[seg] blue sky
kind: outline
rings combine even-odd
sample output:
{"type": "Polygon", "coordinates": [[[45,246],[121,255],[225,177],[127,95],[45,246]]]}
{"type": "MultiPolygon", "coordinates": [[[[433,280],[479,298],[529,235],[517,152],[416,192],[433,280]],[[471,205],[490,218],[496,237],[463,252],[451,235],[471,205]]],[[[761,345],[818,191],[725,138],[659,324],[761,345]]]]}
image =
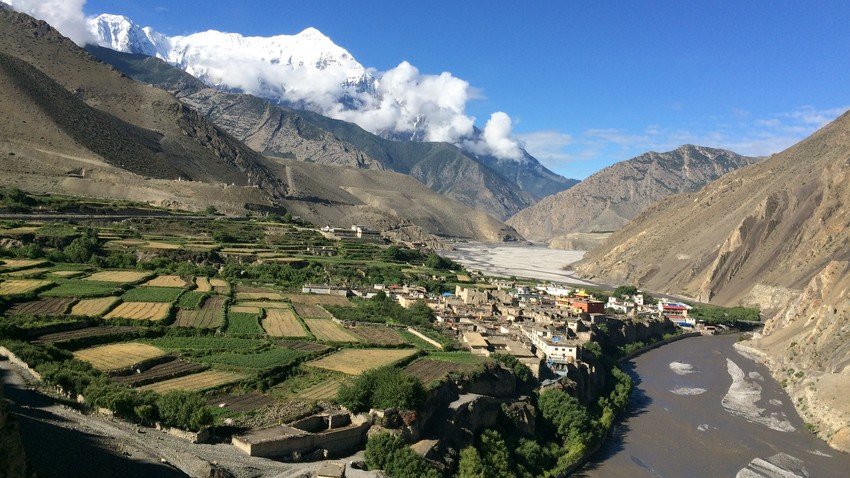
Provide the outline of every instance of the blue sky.
{"type": "Polygon", "coordinates": [[[850,1],[705,2],[665,1],[650,2],[564,1],[507,2],[489,1],[210,1],[143,1],[89,0],[84,7],[87,14],[118,13],[170,35],[214,29],[252,35],[296,33],[311,25],[347,49],[364,65],[386,71],[406,59],[424,73],[450,72],[477,87],[480,97],[466,106],[481,127],[492,111],[505,111],[514,119],[514,132],[543,163],[565,176],[582,178],[603,167],[649,150],[668,150],[686,142],[723,147],[747,154],[769,154],[784,149],[850,107],[850,1]]]}

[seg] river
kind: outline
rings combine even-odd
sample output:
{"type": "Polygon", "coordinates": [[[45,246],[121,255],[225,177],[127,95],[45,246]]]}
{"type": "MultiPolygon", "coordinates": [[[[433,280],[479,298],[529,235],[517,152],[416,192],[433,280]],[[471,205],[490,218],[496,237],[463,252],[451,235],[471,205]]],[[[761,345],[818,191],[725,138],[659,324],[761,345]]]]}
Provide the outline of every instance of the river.
{"type": "Polygon", "coordinates": [[[575,475],[588,478],[633,477],[699,477],[780,478],[850,476],[850,457],[832,449],[808,431],[779,384],[772,379],[766,367],[739,353],[734,347],[737,336],[726,336],[689,338],[660,347],[635,358],[626,368],[636,382],[629,414],[615,428],[612,435],[592,461],[575,475]]]}

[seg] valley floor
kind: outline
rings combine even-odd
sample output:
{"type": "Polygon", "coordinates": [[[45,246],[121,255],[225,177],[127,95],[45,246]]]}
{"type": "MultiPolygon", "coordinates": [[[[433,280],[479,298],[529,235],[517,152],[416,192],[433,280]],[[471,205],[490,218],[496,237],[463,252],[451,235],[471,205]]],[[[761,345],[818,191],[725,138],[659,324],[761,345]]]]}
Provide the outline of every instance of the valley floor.
{"type": "Polygon", "coordinates": [[[579,285],[591,285],[590,283],[574,277],[565,267],[580,260],[584,255],[585,251],[550,249],[543,245],[505,244],[493,244],[469,242],[454,245],[454,250],[440,252],[445,256],[462,264],[465,268],[477,270],[486,275],[500,276],[507,277],[512,276],[560,282],[579,285]]]}

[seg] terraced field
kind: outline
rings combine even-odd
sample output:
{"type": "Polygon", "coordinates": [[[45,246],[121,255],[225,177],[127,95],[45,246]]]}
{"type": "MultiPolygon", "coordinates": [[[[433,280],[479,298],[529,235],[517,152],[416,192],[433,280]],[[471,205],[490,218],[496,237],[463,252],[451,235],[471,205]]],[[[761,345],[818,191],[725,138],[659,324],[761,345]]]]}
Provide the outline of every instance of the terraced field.
{"type": "Polygon", "coordinates": [[[260,307],[253,306],[239,305],[235,305],[230,307],[230,311],[235,313],[246,314],[252,314],[259,315],[262,310],[260,307]]]}
{"type": "Polygon", "coordinates": [[[121,289],[119,284],[108,282],[101,282],[86,280],[67,280],[48,290],[41,295],[51,297],[75,297],[80,298],[109,296],[120,292],[121,289]]]}
{"type": "Polygon", "coordinates": [[[208,368],[203,365],[187,362],[179,359],[175,359],[161,364],[156,365],[140,373],[133,373],[129,375],[113,377],[115,381],[134,387],[138,387],[153,383],[180,377],[201,372],[208,368]]]}
{"type": "Polygon", "coordinates": [[[108,282],[126,284],[138,282],[152,275],[151,272],[127,270],[110,270],[97,272],[85,278],[87,280],[102,282],[108,282]]]}
{"type": "Polygon", "coordinates": [[[286,302],[272,301],[240,301],[236,306],[255,307],[266,309],[289,309],[292,305],[286,302]]]}
{"type": "Polygon", "coordinates": [[[321,319],[305,318],[304,321],[317,340],[333,342],[356,342],[360,339],[349,332],[334,321],[327,319],[321,319]]]}
{"type": "Polygon", "coordinates": [[[141,286],[129,290],[121,296],[122,300],[129,302],[162,302],[173,303],[183,293],[183,289],[167,287],[153,287],[141,286]]]}
{"type": "Polygon", "coordinates": [[[6,272],[16,270],[36,267],[47,263],[47,261],[40,259],[3,259],[0,263],[0,272],[6,272]]]}
{"type": "Polygon", "coordinates": [[[33,301],[18,303],[9,309],[9,313],[13,315],[53,316],[66,314],[71,306],[77,300],[73,298],[44,298],[33,301]]]}
{"type": "Polygon", "coordinates": [[[114,306],[121,299],[117,297],[102,297],[100,298],[82,299],[73,306],[69,314],[73,316],[90,317],[100,317],[114,306]]]}
{"type": "Polygon", "coordinates": [[[450,372],[470,372],[476,369],[478,365],[453,362],[425,358],[421,358],[408,365],[403,371],[409,375],[419,379],[424,384],[428,384],[435,381],[441,380],[447,376],[450,372]]]}
{"type": "Polygon", "coordinates": [[[175,390],[192,391],[201,391],[216,388],[243,380],[247,378],[245,375],[233,372],[211,370],[153,383],[140,387],[141,390],[150,390],[160,394],[175,390]]]}
{"type": "Polygon", "coordinates": [[[275,337],[306,337],[309,335],[291,309],[269,309],[262,320],[261,325],[268,335],[275,337]]]}
{"type": "Polygon", "coordinates": [[[124,319],[154,321],[161,321],[167,318],[171,309],[171,304],[160,302],[123,302],[104,316],[104,319],[124,319]]]}
{"type": "Polygon", "coordinates": [[[196,290],[200,292],[212,292],[212,286],[208,277],[196,277],[195,280],[196,290]]]}
{"type": "Polygon", "coordinates": [[[222,365],[255,370],[261,370],[288,365],[304,355],[302,352],[285,348],[275,348],[254,353],[245,354],[228,352],[220,354],[207,356],[200,359],[207,363],[222,365]]]}
{"type": "Polygon", "coordinates": [[[350,375],[359,375],[368,370],[392,364],[411,356],[418,352],[413,349],[344,349],[336,353],[321,358],[307,363],[311,366],[337,371],[350,375]]]}
{"type": "Polygon", "coordinates": [[[95,338],[103,338],[115,336],[122,336],[129,333],[140,332],[146,329],[141,327],[123,326],[104,326],[102,327],[88,327],[67,331],[53,333],[40,336],[35,341],[41,343],[64,344],[95,338]]]}
{"type": "Polygon", "coordinates": [[[297,393],[297,398],[305,400],[331,400],[336,398],[343,381],[331,379],[322,382],[307,388],[297,393]]]}
{"type": "Polygon", "coordinates": [[[312,305],[322,305],[345,306],[353,306],[353,304],[348,298],[343,296],[329,295],[307,294],[292,293],[285,296],[293,303],[312,305]]]}
{"type": "Polygon", "coordinates": [[[47,280],[17,279],[12,279],[10,280],[6,280],[0,283],[0,296],[7,296],[24,295],[35,292],[41,289],[50,286],[54,282],[47,280]]]}
{"type": "Polygon", "coordinates": [[[97,369],[104,371],[114,371],[128,368],[146,361],[161,357],[166,355],[165,351],[156,347],[142,343],[132,342],[127,343],[111,344],[89,348],[74,352],[74,358],[88,362],[97,369]]]}
{"type": "Polygon", "coordinates": [[[230,293],[230,287],[227,281],[220,279],[211,278],[209,281],[212,287],[214,292],[226,295],[230,293]]]}
{"type": "Polygon", "coordinates": [[[347,330],[360,338],[361,341],[372,344],[381,345],[400,345],[406,343],[403,337],[397,331],[390,327],[372,326],[358,326],[347,330]]]}
{"type": "MultiPolygon", "coordinates": [[[[235,307],[231,307],[227,315],[227,334],[250,335],[261,335],[265,333],[264,329],[260,326],[260,313],[250,313],[234,312],[235,307]]],[[[261,309],[255,309],[259,311],[261,309]]]]}
{"type": "Polygon", "coordinates": [[[238,292],[236,296],[238,300],[270,300],[279,301],[284,299],[283,295],[277,292],[273,292],[238,292]]]}
{"type": "Polygon", "coordinates": [[[238,413],[253,411],[272,404],[276,401],[272,398],[257,392],[251,392],[240,395],[235,395],[231,394],[217,395],[207,400],[208,405],[215,407],[224,408],[238,413]]]}
{"type": "Polygon", "coordinates": [[[175,275],[161,275],[144,283],[145,286],[152,287],[165,287],[182,288],[188,285],[186,281],[179,276],[175,275]]]}
{"type": "Polygon", "coordinates": [[[333,317],[328,311],[321,307],[317,305],[313,305],[297,303],[293,303],[293,306],[296,312],[300,317],[307,318],[332,319],[333,317]]]}
{"type": "Polygon", "coordinates": [[[228,298],[220,295],[216,295],[208,298],[200,309],[194,310],[186,310],[182,309],[177,312],[176,320],[173,325],[177,327],[187,327],[213,329],[221,327],[224,323],[225,312],[224,308],[228,298]]]}

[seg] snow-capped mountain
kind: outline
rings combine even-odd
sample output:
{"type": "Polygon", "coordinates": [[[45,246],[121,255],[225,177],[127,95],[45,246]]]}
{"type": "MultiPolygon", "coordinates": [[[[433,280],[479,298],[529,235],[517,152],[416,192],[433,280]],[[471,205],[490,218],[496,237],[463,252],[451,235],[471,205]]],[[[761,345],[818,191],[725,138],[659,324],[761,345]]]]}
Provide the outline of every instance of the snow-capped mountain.
{"type": "MultiPolygon", "coordinates": [[[[123,52],[155,56],[181,68],[211,86],[256,94],[275,101],[299,106],[312,105],[321,107],[335,100],[344,100],[351,92],[360,93],[370,89],[375,80],[365,67],[355,60],[353,56],[315,28],[308,28],[296,35],[278,35],[270,37],[249,37],[234,33],[225,33],[212,30],[184,36],[167,37],[148,27],[140,27],[125,16],[103,14],[88,20],[89,29],[99,45],[123,52]]],[[[347,106],[357,107],[355,102],[347,106]]]]}

